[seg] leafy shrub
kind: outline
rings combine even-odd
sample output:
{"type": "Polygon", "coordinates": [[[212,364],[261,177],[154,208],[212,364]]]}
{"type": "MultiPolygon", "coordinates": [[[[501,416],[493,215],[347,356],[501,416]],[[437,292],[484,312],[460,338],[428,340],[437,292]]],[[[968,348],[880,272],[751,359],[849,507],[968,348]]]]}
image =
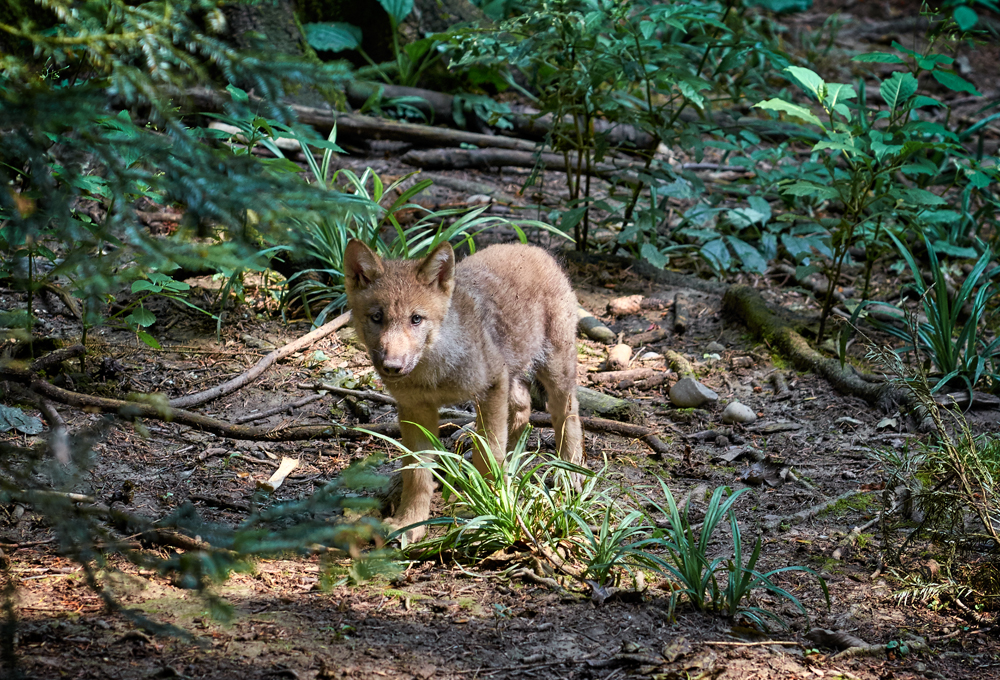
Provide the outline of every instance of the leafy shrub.
{"type": "Polygon", "coordinates": [[[823,180],[807,178],[790,179],[781,184],[782,194],[797,199],[812,209],[827,201],[835,205],[839,214],[819,222],[830,234],[832,261],[825,266],[828,281],[819,334],[824,335],[826,321],[833,304],[833,293],[849,251],[862,235],[873,240],[880,236],[886,221],[916,226],[934,218],[948,201],[928,188],[942,176],[941,160],[949,154],[962,171],[954,179],[984,186],[992,181],[979,162],[969,157],[958,143],[959,136],[945,125],[920,118],[923,108],[944,106],[939,100],[918,93],[918,76],[927,73],[949,90],[979,95],[972,85],[948,68],[954,62],[950,57],[932,52],[933,42],[923,54],[893,43],[897,53],[873,53],[856,56],[854,61],[906,65],[907,71],[896,71],[880,82],[879,90],[885,109],[870,106],[862,83],[857,90],[850,84],[828,83],[811,70],[793,66],[784,70],[823,111],[819,117],[810,108],[777,97],[761,102],[755,106],[799,119],[818,133],[820,140],[812,146],[814,158],[823,164],[823,180]]]}
{"type": "Polygon", "coordinates": [[[537,0],[524,4],[522,11],[490,31],[477,31],[458,38],[456,66],[476,64],[517,69],[527,76],[530,91],[511,81],[553,123],[545,143],[563,155],[570,200],[558,218],[563,231],[573,231],[579,250],[589,246],[592,209],[609,212],[608,224],[619,223],[618,245],[629,247],[660,267],[666,264],[669,252],[659,240],[660,226],[666,218],[665,202],[669,197],[684,198],[691,196],[691,186],[668,169],[653,165],[653,151],[659,142],[686,147],[700,154],[702,147],[698,124],[681,119],[684,109],[709,109],[719,81],[734,95],[762,62],[784,60],[752,35],[735,34],[729,23],[741,21],[732,3],[700,2],[651,2],[615,3],[604,0],[537,0]],[[611,132],[627,124],[652,138],[647,148],[635,150],[645,162],[641,172],[624,172],[614,179],[629,187],[625,194],[598,201],[592,195],[589,177],[611,149],[611,132]],[[599,118],[610,122],[609,129],[594,125],[599,118]]]}
{"type": "MultiPolygon", "coordinates": [[[[454,516],[427,520],[426,525],[446,527],[444,533],[416,544],[414,550],[434,553],[447,550],[468,557],[484,555],[522,543],[538,541],[554,545],[578,532],[578,522],[591,523],[606,501],[603,493],[595,491],[599,477],[587,469],[528,449],[526,445],[530,429],[526,429],[514,449],[507,454],[501,467],[492,456],[484,456],[491,469],[487,478],[461,453],[447,451],[438,439],[425,432],[434,446],[433,452],[412,452],[417,459],[415,466],[428,468],[443,485],[445,500],[451,502],[454,516]],[[575,488],[574,475],[586,479],[579,492],[575,488]]],[[[477,446],[488,447],[487,441],[473,432],[472,437],[477,446]]],[[[402,527],[395,533],[400,535],[410,527],[402,527]]],[[[396,441],[389,440],[393,445],[402,448],[396,441]]]]}
{"type": "MultiPolygon", "coordinates": [[[[269,136],[275,131],[323,145],[310,128],[299,127],[287,106],[276,103],[292,87],[339,80],[344,69],[239,53],[215,35],[225,27],[220,9],[210,0],[138,3],[109,0],[45,0],[43,12],[32,12],[31,3],[7,3],[0,33],[0,193],[0,276],[30,295],[44,285],[63,287],[83,303],[83,330],[106,322],[106,304],[131,285],[139,299],[125,314],[135,331],[148,328],[151,318],[141,301],[148,293],[183,299],[184,288],[168,276],[174,267],[213,268],[233,278],[239,270],[266,265],[267,241],[289,243],[286,219],[351,212],[359,203],[348,195],[325,192],[302,181],[300,168],[284,158],[257,158],[248,139],[229,144],[229,133],[198,127],[181,118],[181,109],[195,110],[184,93],[197,84],[231,85],[228,118],[245,122],[248,135],[269,136]],[[182,207],[183,219],[174,234],[156,237],[141,225],[136,210],[143,205],[182,207]],[[248,84],[256,94],[254,102],[238,86],[248,84]]],[[[109,425],[99,427],[67,438],[56,433],[33,449],[0,444],[0,502],[28,502],[56,535],[60,549],[83,566],[87,583],[116,611],[113,554],[173,577],[179,585],[205,592],[214,611],[223,610],[211,593],[211,584],[257,555],[302,549],[319,541],[352,550],[374,534],[374,522],[343,523],[342,510],[359,505],[336,484],[300,504],[263,509],[236,529],[203,523],[190,504],[159,520],[67,496],[91,481],[92,447],[109,425]],[[169,528],[203,538],[203,549],[164,559],[152,552],[134,551],[120,536],[155,537],[169,528]]],[[[7,608],[11,617],[3,627],[4,649],[13,644],[14,607],[7,608]]]]}
{"type": "Polygon", "coordinates": [[[741,533],[732,508],[738,497],[750,489],[743,488],[725,499],[727,488],[716,487],[709,502],[700,530],[696,533],[689,520],[689,505],[680,513],[670,490],[661,478],[659,483],[666,502],[666,508],[648,498],[643,500],[666,518],[669,524],[662,535],[639,541],[631,547],[640,554],[641,563],[655,566],[661,573],[676,580],[678,585],[671,595],[671,610],[679,597],[684,596],[699,610],[720,609],[731,618],[742,617],[766,629],[766,619],[774,620],[786,628],[788,624],[774,612],[760,607],[744,604],[752,590],[759,588],[790,602],[805,616],[807,611],[794,596],[774,583],[772,577],[782,572],[799,571],[816,576],[829,606],[829,595],[825,581],[810,569],[800,566],[785,567],[762,574],[754,569],[760,555],[761,541],[759,536],[746,566],[742,560],[744,549],[741,533]],[[710,559],[707,553],[717,526],[725,518],[729,519],[732,532],[733,560],[720,557],[710,559]],[[720,590],[716,576],[721,571],[728,572],[726,587],[720,590]]]}
{"type": "MultiPolygon", "coordinates": [[[[902,240],[890,233],[891,238],[913,275],[915,292],[918,296],[927,322],[912,321],[912,327],[874,322],[883,330],[907,342],[899,351],[925,353],[941,373],[934,381],[932,393],[955,382],[961,382],[970,392],[983,381],[993,390],[1000,385],[1000,338],[986,339],[983,326],[998,295],[997,281],[1000,266],[986,271],[993,257],[993,251],[987,248],[966,277],[958,291],[951,291],[936,249],[928,236],[924,234],[932,281],[929,288],[913,255],[902,240]],[[970,307],[967,317],[963,318],[966,306],[970,307]]],[[[897,307],[903,320],[905,311],[897,307]]]]}
{"type": "MultiPolygon", "coordinates": [[[[951,572],[956,555],[960,550],[965,565],[984,564],[992,570],[992,549],[983,547],[1000,544],[1000,511],[996,500],[1000,489],[1000,440],[993,431],[976,437],[959,409],[938,405],[923,372],[914,372],[903,364],[898,354],[889,348],[868,344],[868,359],[878,364],[896,385],[906,390],[913,400],[917,414],[930,421],[934,438],[903,455],[877,447],[873,448],[872,456],[881,463],[886,485],[882,526],[883,547],[889,564],[902,565],[907,548],[914,549],[919,538],[935,541],[944,576],[951,572]],[[902,511],[902,521],[909,522],[919,517],[919,525],[904,533],[901,545],[892,519],[895,511],[902,511]],[[895,490],[898,495],[894,498],[890,490],[895,490]]],[[[955,592],[955,584],[944,578],[944,590],[955,592]]],[[[994,581],[988,581],[991,597],[997,594],[994,581]]],[[[925,551],[924,544],[919,544],[921,553],[925,551]]],[[[934,588],[923,591],[933,595],[934,588]]],[[[961,611],[968,612],[968,608],[962,604],[961,611]]]]}

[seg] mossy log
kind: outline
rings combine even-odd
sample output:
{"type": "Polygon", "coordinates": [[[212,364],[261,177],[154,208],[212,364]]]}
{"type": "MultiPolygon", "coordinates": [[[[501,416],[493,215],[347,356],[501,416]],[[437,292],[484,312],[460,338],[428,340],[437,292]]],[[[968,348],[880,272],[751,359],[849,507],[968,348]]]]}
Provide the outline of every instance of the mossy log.
{"type": "Polygon", "coordinates": [[[866,401],[887,411],[894,410],[899,404],[907,401],[906,395],[889,383],[865,381],[849,363],[842,366],[838,360],[825,357],[811,347],[801,335],[783,321],[771,310],[758,292],[750,286],[740,284],[730,286],[723,295],[723,312],[739,317],[754,334],[791,361],[797,369],[811,371],[825,378],[835,389],[844,394],[861,397],[866,401]]]}

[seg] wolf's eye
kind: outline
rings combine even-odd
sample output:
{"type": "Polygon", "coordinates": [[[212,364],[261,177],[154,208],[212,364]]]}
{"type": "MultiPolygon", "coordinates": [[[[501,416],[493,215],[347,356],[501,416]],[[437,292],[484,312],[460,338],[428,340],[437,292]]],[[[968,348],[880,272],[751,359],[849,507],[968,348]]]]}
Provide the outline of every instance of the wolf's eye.
{"type": "Polygon", "coordinates": [[[419,325],[422,321],[423,320],[420,314],[413,314],[411,317],[411,324],[415,326],[419,325]]]}
{"type": "Polygon", "coordinates": [[[370,318],[373,323],[378,324],[382,322],[383,318],[383,314],[381,311],[377,311],[370,314],[370,318]]]}

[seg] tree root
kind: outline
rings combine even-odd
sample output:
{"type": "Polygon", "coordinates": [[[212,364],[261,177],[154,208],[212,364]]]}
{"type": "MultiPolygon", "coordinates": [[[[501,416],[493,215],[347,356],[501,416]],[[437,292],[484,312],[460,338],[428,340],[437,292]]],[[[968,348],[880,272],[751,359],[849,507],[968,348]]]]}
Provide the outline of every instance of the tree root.
{"type": "Polygon", "coordinates": [[[729,287],[723,295],[723,310],[741,319],[749,329],[766,343],[791,360],[796,369],[811,371],[823,377],[838,391],[844,394],[857,396],[887,412],[894,410],[900,404],[908,403],[909,395],[887,383],[875,383],[864,380],[850,365],[841,366],[839,361],[825,357],[811,347],[803,337],[780,319],[769,307],[757,291],[747,285],[737,284],[729,287]]]}
{"type": "MultiPolygon", "coordinates": [[[[330,423],[311,425],[298,425],[280,428],[241,425],[180,409],[172,408],[154,395],[139,395],[144,401],[128,401],[83,394],[57,387],[26,370],[7,365],[0,367],[0,379],[28,385],[33,392],[45,398],[74,407],[114,414],[127,419],[147,418],[185,425],[231,439],[266,441],[299,441],[340,437],[357,438],[370,433],[399,437],[398,423],[394,422],[366,425],[361,429],[339,423],[330,423]]],[[[580,423],[588,430],[642,439],[654,452],[662,456],[671,455],[671,450],[651,428],[600,418],[580,417],[580,423]]],[[[552,427],[549,414],[534,414],[529,421],[537,427],[552,427]]],[[[476,419],[471,416],[444,420],[441,424],[467,425],[476,419]]]]}

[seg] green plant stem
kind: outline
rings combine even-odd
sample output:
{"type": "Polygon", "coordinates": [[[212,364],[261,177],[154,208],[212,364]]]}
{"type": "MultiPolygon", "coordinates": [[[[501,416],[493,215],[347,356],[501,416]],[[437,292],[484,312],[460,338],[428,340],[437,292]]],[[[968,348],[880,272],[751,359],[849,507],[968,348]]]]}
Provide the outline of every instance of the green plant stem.
{"type": "Polygon", "coordinates": [[[871,242],[866,250],[866,259],[865,280],[861,299],[866,301],[869,297],[870,281],[874,263],[876,259],[874,252],[874,248],[878,241],[881,231],[883,219],[882,216],[879,216],[876,226],[875,232],[871,242]]]}

